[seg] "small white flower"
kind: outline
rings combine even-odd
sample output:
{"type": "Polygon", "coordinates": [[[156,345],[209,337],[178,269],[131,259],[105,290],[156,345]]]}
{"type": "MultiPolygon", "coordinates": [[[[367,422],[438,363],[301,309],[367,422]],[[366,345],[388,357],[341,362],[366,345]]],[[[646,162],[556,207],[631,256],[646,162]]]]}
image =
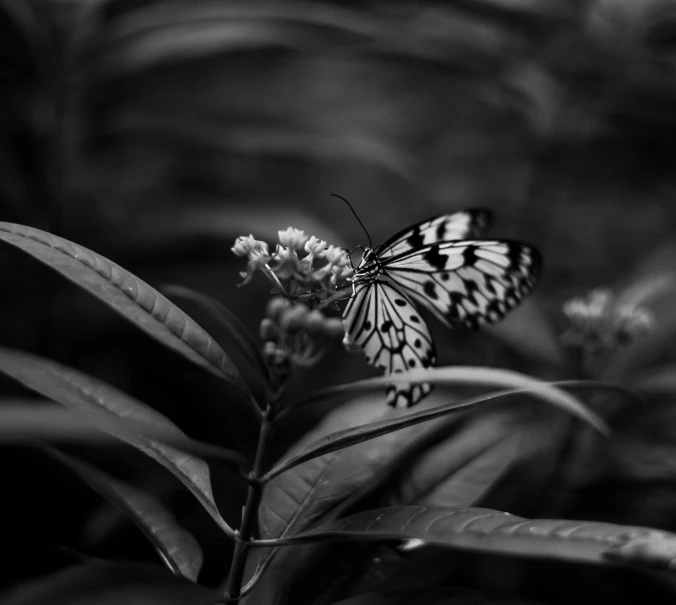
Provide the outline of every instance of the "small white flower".
{"type": "Polygon", "coordinates": [[[563,305],[563,310],[571,322],[571,327],[564,337],[570,343],[576,343],[587,347],[609,349],[618,346],[630,344],[653,328],[654,324],[654,316],[646,309],[630,305],[617,305],[615,295],[608,289],[599,288],[592,291],[584,298],[575,298],[570,300],[563,305]]]}
{"type": "Polygon", "coordinates": [[[268,255],[268,247],[267,243],[257,240],[251,235],[249,236],[241,236],[237,238],[234,245],[231,249],[234,254],[241,257],[247,256],[252,257],[252,255],[258,256],[263,255],[268,255]]]}
{"type": "Polygon", "coordinates": [[[590,318],[599,319],[612,312],[612,304],[614,301],[614,297],[611,291],[607,289],[599,288],[592,291],[589,295],[587,305],[587,312],[590,318]]]}
{"type": "Polygon", "coordinates": [[[249,282],[257,269],[264,269],[271,258],[268,251],[268,245],[264,242],[256,240],[251,236],[241,236],[236,240],[234,245],[231,249],[234,254],[241,257],[247,256],[249,260],[246,272],[239,272],[244,279],[240,286],[249,282]]]}
{"type": "Polygon", "coordinates": [[[327,244],[325,241],[317,239],[314,235],[306,241],[304,248],[307,254],[300,262],[304,274],[305,274],[309,277],[312,271],[312,266],[315,258],[323,258],[325,255],[325,251],[327,244]]]}
{"type": "Polygon", "coordinates": [[[335,286],[342,285],[343,282],[347,282],[353,277],[354,273],[354,269],[350,266],[334,266],[332,269],[331,283],[335,286]]]}
{"type": "Polygon", "coordinates": [[[346,251],[342,248],[336,247],[331,245],[326,249],[325,256],[328,264],[332,266],[342,267],[351,266],[350,259],[346,251]]]}
{"type": "Polygon", "coordinates": [[[309,256],[313,257],[322,258],[325,254],[325,250],[327,246],[327,242],[323,240],[320,240],[314,236],[311,236],[306,242],[304,247],[309,256]]]}
{"type": "Polygon", "coordinates": [[[295,278],[296,279],[304,279],[304,269],[294,248],[283,246],[278,244],[272,258],[274,262],[271,266],[272,270],[279,279],[283,280],[295,278]]]}
{"type": "Polygon", "coordinates": [[[632,340],[634,340],[643,335],[650,332],[654,328],[655,322],[655,318],[651,312],[643,308],[632,305],[622,305],[617,310],[616,324],[619,332],[626,335],[632,340]]]}
{"type": "Polygon", "coordinates": [[[279,242],[282,246],[290,248],[294,250],[302,250],[309,237],[301,230],[289,226],[287,229],[278,231],[279,242]]]}

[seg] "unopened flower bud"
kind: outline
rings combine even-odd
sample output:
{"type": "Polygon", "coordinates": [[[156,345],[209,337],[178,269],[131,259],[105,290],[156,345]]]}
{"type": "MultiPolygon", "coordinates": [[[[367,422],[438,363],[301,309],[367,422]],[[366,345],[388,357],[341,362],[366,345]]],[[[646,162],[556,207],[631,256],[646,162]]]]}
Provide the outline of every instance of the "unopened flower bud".
{"type": "Polygon", "coordinates": [[[304,327],[305,320],[309,310],[307,306],[301,303],[302,304],[297,304],[282,312],[279,320],[279,324],[281,328],[288,332],[296,332],[304,327]]]}
{"type": "Polygon", "coordinates": [[[292,303],[286,298],[281,296],[275,296],[269,300],[266,310],[266,315],[271,319],[276,322],[278,322],[281,314],[284,310],[289,309],[292,303]]]}
{"type": "Polygon", "coordinates": [[[307,315],[305,319],[305,328],[309,334],[314,335],[324,334],[324,324],[327,318],[318,310],[311,310],[307,315]]]}
{"type": "Polygon", "coordinates": [[[269,341],[265,343],[263,350],[263,354],[268,366],[274,370],[278,370],[282,368],[288,367],[289,359],[289,353],[283,349],[279,348],[275,343],[269,341]]]}
{"type": "Polygon", "coordinates": [[[265,341],[271,341],[275,339],[279,333],[279,329],[275,323],[270,319],[266,317],[262,319],[260,326],[260,334],[261,338],[265,341]]]}
{"type": "Polygon", "coordinates": [[[323,330],[325,335],[330,338],[337,338],[343,336],[345,333],[345,329],[342,320],[338,318],[334,317],[330,317],[325,319],[323,326],[323,330]]]}

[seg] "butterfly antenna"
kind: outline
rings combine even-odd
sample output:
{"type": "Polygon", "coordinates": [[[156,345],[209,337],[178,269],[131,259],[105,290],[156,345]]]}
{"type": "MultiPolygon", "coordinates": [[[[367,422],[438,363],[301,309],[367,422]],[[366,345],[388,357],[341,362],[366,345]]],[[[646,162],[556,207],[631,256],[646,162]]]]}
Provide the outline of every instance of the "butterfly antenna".
{"type": "Polygon", "coordinates": [[[344,201],[348,206],[363,229],[366,234],[369,241],[369,246],[372,250],[373,247],[371,238],[367,230],[354,209],[348,200],[339,195],[335,194],[331,194],[331,195],[340,199],[344,201]]]}

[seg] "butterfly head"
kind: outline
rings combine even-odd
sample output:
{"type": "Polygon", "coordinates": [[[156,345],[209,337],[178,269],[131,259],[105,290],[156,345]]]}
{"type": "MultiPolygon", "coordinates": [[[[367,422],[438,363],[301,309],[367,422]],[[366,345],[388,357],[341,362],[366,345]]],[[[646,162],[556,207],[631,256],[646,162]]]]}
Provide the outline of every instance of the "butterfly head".
{"type": "Polygon", "coordinates": [[[370,273],[375,269],[379,269],[380,265],[380,261],[378,254],[379,246],[373,248],[367,247],[363,249],[362,258],[359,264],[357,271],[366,272],[370,273]]]}

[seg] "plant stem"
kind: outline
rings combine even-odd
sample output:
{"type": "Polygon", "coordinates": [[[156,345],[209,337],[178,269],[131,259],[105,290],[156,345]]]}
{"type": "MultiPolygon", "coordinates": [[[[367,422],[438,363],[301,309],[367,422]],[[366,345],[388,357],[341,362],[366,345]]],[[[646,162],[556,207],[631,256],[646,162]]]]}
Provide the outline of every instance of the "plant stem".
{"type": "Polygon", "coordinates": [[[244,507],[241,526],[235,534],[235,546],[230,569],[225,585],[225,590],[228,601],[237,601],[241,595],[241,588],[248,554],[262,493],[263,485],[259,480],[262,476],[264,471],[264,459],[272,428],[272,408],[270,404],[263,413],[253,467],[249,475],[249,484],[246,502],[244,507]]]}

